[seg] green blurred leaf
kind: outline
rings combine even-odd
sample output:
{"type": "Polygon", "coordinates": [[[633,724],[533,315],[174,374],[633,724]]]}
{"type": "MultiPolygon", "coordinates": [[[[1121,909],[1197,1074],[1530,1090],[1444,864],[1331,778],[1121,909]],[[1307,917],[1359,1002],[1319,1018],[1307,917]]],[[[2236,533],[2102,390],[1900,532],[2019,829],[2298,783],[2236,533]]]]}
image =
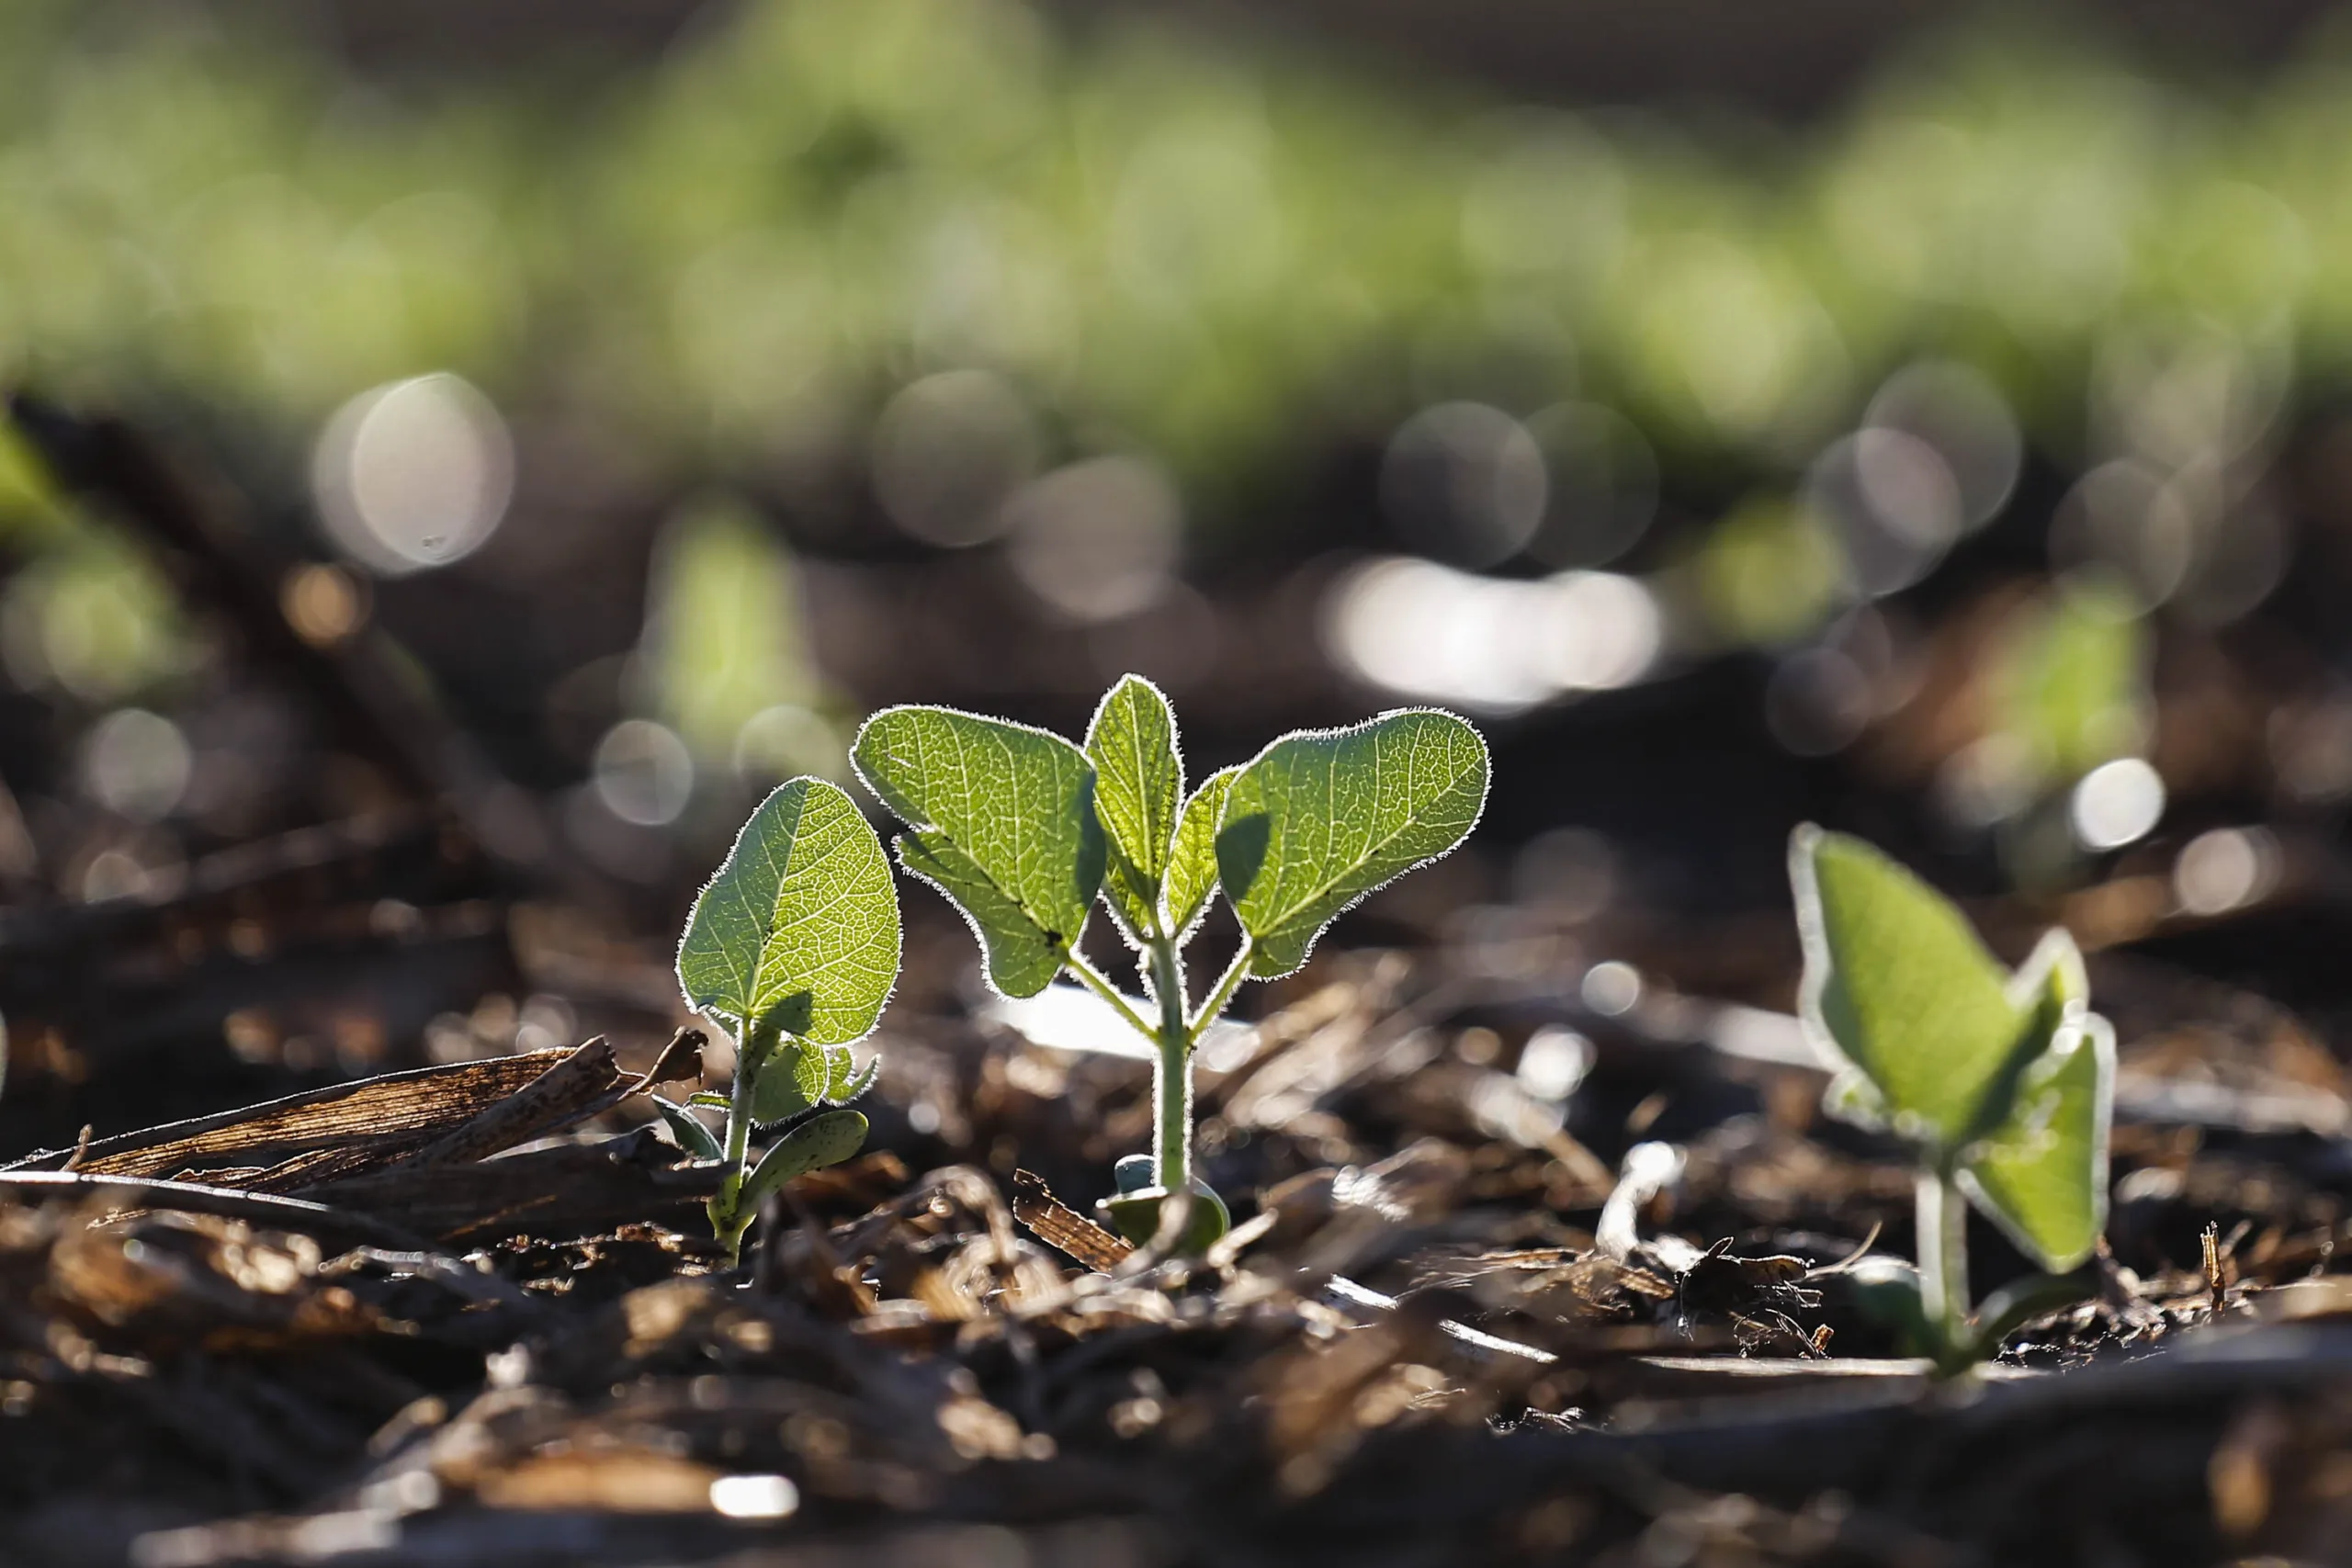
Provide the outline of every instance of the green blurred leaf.
{"type": "Polygon", "coordinates": [[[1230,786],[1216,842],[1219,878],[1254,946],[1250,973],[1266,978],[1292,973],[1304,964],[1317,936],[1331,919],[1374,889],[1457,846],[1475,826],[1485,801],[1490,770],[1486,745],[1469,724],[1442,710],[1397,710],[1348,729],[1295,733],[1278,739],[1245,766],[1230,786]]]}
{"type": "Polygon", "coordinates": [[[847,1052],[847,1046],[826,1047],[787,1038],[758,1066],[753,1086],[751,1120],[762,1126],[781,1122],[814,1108],[827,1098],[831,1076],[831,1051],[847,1052]]]}
{"type": "Polygon", "coordinates": [[[1008,997],[1034,996],[1057,974],[1080,934],[1104,874],[1107,844],[1094,805],[1095,771],[1082,751],[1059,736],[1023,726],[942,708],[908,706],[882,710],[866,722],[851,751],[855,768],[883,802],[914,829],[898,840],[902,864],[945,893],[973,926],[987,953],[989,981],[1008,997]]]}
{"type": "Polygon", "coordinates": [[[867,1134],[867,1118],[854,1110],[829,1111],[797,1127],[770,1147],[743,1182],[737,1202],[737,1213],[747,1216],[755,1213],[766,1195],[808,1171],[838,1164],[855,1155],[867,1134]]]}
{"type": "Polygon", "coordinates": [[[1201,917],[1217,884],[1216,839],[1230,787],[1242,770],[1238,765],[1222,770],[1206,778],[1183,806],[1163,884],[1163,930],[1180,941],[1188,936],[1201,917]]]}
{"type": "Polygon", "coordinates": [[[1896,1132],[1949,1148],[1968,1135],[1996,1082],[2010,1061],[2024,1019],[2007,993],[2006,974],[1949,900],[1868,843],[1806,825],[1792,836],[1791,872],[1805,961],[1800,1011],[1817,1041],[1846,1070],[1833,1092],[1847,1096],[1846,1105],[1892,1125],[1896,1132]]]}
{"type": "Polygon", "coordinates": [[[1958,1179],[1973,1200],[2044,1269],[2062,1274],[2088,1259],[2103,1229],[2108,1200],[2108,1149],[2114,1065],[2113,1032],[2105,1020],[2090,1014],[2056,1031],[2048,1049],[2025,1065],[2005,1115],[1984,1138],[1965,1150],[1958,1179]]]}
{"type": "Polygon", "coordinates": [[[1948,900],[1867,843],[1805,826],[1792,837],[1792,874],[1806,961],[1800,1009],[1815,1041],[1843,1069],[1825,1103],[1834,1115],[1886,1125],[1960,1161],[1959,1179],[1974,1201],[2046,1268],[2062,1272],[2086,1258],[2103,1224],[2113,1050],[2107,1024],[2086,1011],[2087,989],[2078,952],[2063,930],[2051,932],[2015,976],[2006,976],[1948,900]]]}
{"type": "Polygon", "coordinates": [[[1084,750],[1096,771],[1095,806],[1107,839],[1109,863],[1103,887],[1114,914],[1130,935],[1138,938],[1158,929],[1161,887],[1168,867],[1184,789],[1175,720],[1165,696],[1149,681],[1129,673],[1104,695],[1089,726],[1084,750]]]}
{"type": "Polygon", "coordinates": [[[825,1044],[845,1043],[869,1033],[896,981],[900,953],[900,925],[894,885],[876,836],[844,791],[821,780],[802,777],[778,786],[752,814],[718,872],[696,900],[676,961],[684,995],[698,1010],[721,1014],[744,1026],[740,1040],[760,1026],[825,1044]]]}
{"type": "Polygon", "coordinates": [[[2133,753],[2144,741],[2148,726],[2149,635],[2139,604],[2118,584],[2094,580],[2067,582],[2014,624],[1997,653],[1993,681],[1998,728],[2023,746],[2035,773],[2045,781],[2064,785],[2108,761],[2133,753]]]}
{"type": "MultiPolygon", "coordinates": [[[[801,590],[793,558],[777,533],[741,502],[720,499],[690,503],[664,530],[653,564],[644,662],[659,712],[702,758],[729,758],[752,717],[783,704],[806,711],[821,697],[821,682],[806,641],[801,590]]],[[[839,771],[838,739],[806,746],[796,771],[839,771]]]]}

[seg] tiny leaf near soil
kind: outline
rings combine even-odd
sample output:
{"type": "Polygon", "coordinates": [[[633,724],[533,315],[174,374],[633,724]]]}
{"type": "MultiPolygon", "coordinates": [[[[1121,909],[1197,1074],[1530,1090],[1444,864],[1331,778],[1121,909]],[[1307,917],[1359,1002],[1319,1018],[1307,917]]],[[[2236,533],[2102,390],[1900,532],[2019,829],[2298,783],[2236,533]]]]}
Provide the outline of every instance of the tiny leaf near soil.
{"type": "Polygon", "coordinates": [[[1104,695],[1089,726],[1084,750],[1096,772],[1095,806],[1107,839],[1107,868],[1103,886],[1114,913],[1131,938],[1138,940],[1158,930],[1161,892],[1182,801],[1182,771],[1174,716],[1165,696],[1148,681],[1129,673],[1104,695]]]}
{"type": "Polygon", "coordinates": [[[1103,878],[1107,846],[1094,802],[1095,770],[1080,750],[1057,735],[1023,726],[940,707],[887,708],[867,720],[851,750],[859,775],[911,830],[898,839],[901,864],[947,896],[971,923],[986,952],[989,978],[1000,992],[1012,997],[1035,996],[1059,972],[1077,940],[1103,878]]]}
{"type": "Polygon", "coordinates": [[[1842,1071],[1830,1094],[1840,1113],[1892,1125],[1896,1132],[1949,1150],[1973,1133],[2004,1075],[2010,1071],[2029,1017],[2011,994],[2007,972],[1988,953],[1955,907],[1917,877],[1864,841],[1806,825],[1792,835],[1791,867],[1805,964],[1800,1011],[1816,1044],[1842,1071]]]}
{"type": "Polygon", "coordinates": [[[724,1157],[724,1151],[718,1138],[687,1109],[656,1095],[648,1094],[680,1148],[696,1159],[715,1162],[724,1157]]]}
{"type": "Polygon", "coordinates": [[[1351,728],[1288,734],[1243,767],[1229,786],[1216,842],[1218,876],[1251,942],[1250,975],[1266,979],[1293,973],[1304,964],[1320,931],[1339,914],[1382,885],[1454,849],[1475,826],[1483,808],[1490,770],[1485,743],[1467,722],[1437,709],[1394,710],[1351,728]]]}
{"type": "Polygon", "coordinates": [[[1216,838],[1232,783],[1242,770],[1237,765],[1211,774],[1183,805],[1162,886],[1162,931],[1180,942],[1188,937],[1202,916],[1217,884],[1216,838]]]}
{"type": "Polygon", "coordinates": [[[808,1171],[840,1163],[855,1154],[865,1140],[868,1124],[865,1116],[853,1110],[829,1111],[793,1129],[771,1146],[744,1180],[737,1201],[739,1212],[748,1215],[755,1213],[766,1195],[808,1171]]]}
{"type": "Polygon", "coordinates": [[[895,984],[900,955],[900,924],[895,888],[876,836],[846,793],[826,781],[804,777],[779,785],[751,816],[718,870],[696,900],[677,955],[677,973],[685,996],[698,1010],[723,1015],[741,1025],[741,1039],[766,1028],[820,1043],[846,1043],[870,1032],[895,984]]]}

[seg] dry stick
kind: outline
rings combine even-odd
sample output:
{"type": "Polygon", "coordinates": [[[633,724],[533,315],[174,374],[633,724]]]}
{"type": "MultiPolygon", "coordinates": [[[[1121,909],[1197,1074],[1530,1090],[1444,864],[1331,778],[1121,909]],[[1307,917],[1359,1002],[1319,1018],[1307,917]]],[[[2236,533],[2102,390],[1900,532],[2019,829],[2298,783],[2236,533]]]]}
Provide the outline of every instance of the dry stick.
{"type": "MultiPolygon", "coordinates": [[[[210,1153],[232,1153],[257,1145],[223,1141],[213,1148],[209,1135],[249,1128],[263,1122],[284,1127],[288,1137],[323,1136],[295,1113],[320,1108],[322,1124],[334,1119],[325,1109],[345,1100],[412,1087],[424,1099],[439,1085],[475,1078],[498,1080],[518,1066],[538,1060],[536,1077],[560,1057],[553,1051],[480,1062],[408,1069],[301,1092],[275,1100],[96,1139],[78,1152],[82,1163],[112,1159],[171,1146],[182,1159],[210,1153]]],[[[29,1169],[74,1156],[70,1150],[44,1150],[28,1155],[0,1170],[29,1169]]],[[[384,1126],[385,1133],[402,1131],[400,1126],[384,1126]]]]}
{"type": "Polygon", "coordinates": [[[438,1251],[434,1245],[394,1224],[311,1201],[166,1179],[131,1179],[62,1171],[0,1171],[0,1191],[33,1196],[56,1194],[119,1200],[128,1207],[174,1210],[242,1220],[326,1236],[338,1235],[361,1244],[408,1252],[438,1251]]]}

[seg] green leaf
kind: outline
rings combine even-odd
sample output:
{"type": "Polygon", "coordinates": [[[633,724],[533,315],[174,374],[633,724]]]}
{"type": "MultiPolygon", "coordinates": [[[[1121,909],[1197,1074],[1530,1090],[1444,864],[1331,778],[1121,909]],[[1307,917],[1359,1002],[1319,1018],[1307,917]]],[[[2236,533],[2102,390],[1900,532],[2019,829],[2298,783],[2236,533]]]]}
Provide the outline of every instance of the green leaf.
{"type": "MultiPolygon", "coordinates": [[[[1889,1124],[1896,1133],[1943,1148],[1956,1148],[2002,1109],[2002,1080],[2017,1072],[2032,1033],[2033,999],[2062,968],[2055,945],[2014,985],[1952,904],[1916,876],[1864,841],[1804,825],[1792,836],[1791,868],[1805,963],[1799,1010],[1816,1043],[1842,1070],[1827,1102],[1841,1116],[1889,1124]]],[[[2078,979],[2072,998],[2060,998],[2062,1010],[2080,1007],[2078,979]]]]}
{"type": "Polygon", "coordinates": [[[877,1055],[869,1057],[864,1070],[856,1069],[847,1047],[837,1047],[838,1055],[833,1062],[830,1084],[825,1096],[827,1102],[837,1105],[845,1104],[862,1096],[873,1086],[878,1077],[881,1058],[877,1055]]]}
{"type": "Polygon", "coordinates": [[[754,1213],[767,1194],[808,1171],[841,1163],[855,1154],[865,1140],[869,1123],[861,1112],[842,1110],[828,1111],[797,1127],[771,1146],[744,1181],[736,1201],[736,1213],[746,1216],[754,1213]]]}
{"type": "Polygon", "coordinates": [[[2021,743],[2039,781],[2067,783],[2108,761],[2132,753],[2145,742],[2149,723],[2150,624],[2131,592],[2112,581],[2078,576],[2011,618],[1993,653],[1989,673],[1995,721],[2003,732],[2021,743]]]}
{"type": "Polygon", "coordinates": [[[1096,771],[1095,806],[1107,838],[1108,867],[1104,886],[1113,912],[1132,939],[1158,930],[1161,884],[1168,869],[1182,793],[1182,773],[1174,716],[1165,697],[1150,682],[1132,674],[1123,677],[1102,698],[1089,727],[1084,750],[1096,771]]]}
{"type": "Polygon", "coordinates": [[[2103,1228],[2108,1201],[2108,1151],[2114,1066],[2113,1034],[2105,1019],[2090,1014],[2058,1027],[2049,1047],[2024,1066],[2005,1115],[1986,1135],[1965,1150],[1957,1179],[1966,1192],[2034,1260],[2055,1274],[2074,1269],[2089,1258],[2103,1228]]]}
{"type": "Polygon", "coordinates": [[[916,830],[898,840],[901,863],[946,895],[963,912],[986,949],[990,983],[1009,997],[1033,996],[1057,974],[1080,934],[1103,877],[1107,846],[1094,804],[1095,770],[1079,748],[1047,731],[942,708],[897,706],[874,715],[861,731],[851,754],[859,773],[888,807],[916,830]]]}
{"type": "Polygon", "coordinates": [[[756,1125],[767,1125],[782,1122],[812,1109],[826,1098],[831,1077],[830,1051],[838,1050],[846,1055],[847,1046],[823,1047],[797,1040],[787,1040],[758,1065],[752,1089],[752,1119],[756,1125]]]}
{"type": "Polygon", "coordinates": [[[1293,734],[1277,740],[1244,767],[1229,788],[1216,844],[1219,877],[1252,942],[1251,975],[1277,977],[1302,967],[1320,932],[1332,919],[1376,887],[1457,846],[1474,827],[1483,807],[1490,772],[1486,746],[1471,725],[1442,710],[1397,710],[1350,728],[1293,734]]]}
{"type": "Polygon", "coordinates": [[[895,984],[900,955],[900,925],[895,888],[877,839],[850,797],[834,784],[805,776],[779,785],[752,814],[720,867],[696,900],[678,953],[677,972],[686,998],[699,1010],[723,1015],[741,1025],[739,1038],[767,1028],[820,1043],[847,1043],[870,1032],[895,984]]]}
{"type": "Polygon", "coordinates": [[[680,1148],[695,1158],[703,1160],[718,1160],[724,1157],[722,1147],[716,1136],[685,1108],[650,1093],[647,1098],[652,1101],[680,1148]]]}
{"type": "Polygon", "coordinates": [[[1230,787],[1242,770],[1238,766],[1221,770],[1204,781],[1183,806],[1163,884],[1162,930],[1180,940],[1188,936],[1200,919],[1217,883],[1216,839],[1230,787]]]}

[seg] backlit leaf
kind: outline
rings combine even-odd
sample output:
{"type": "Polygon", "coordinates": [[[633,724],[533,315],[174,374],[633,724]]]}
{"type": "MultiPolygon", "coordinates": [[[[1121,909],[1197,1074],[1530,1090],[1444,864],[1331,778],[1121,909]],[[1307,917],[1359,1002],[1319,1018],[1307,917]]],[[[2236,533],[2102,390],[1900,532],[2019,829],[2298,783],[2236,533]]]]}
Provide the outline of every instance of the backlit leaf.
{"type": "Polygon", "coordinates": [[[1200,919],[1217,884],[1216,836],[1231,784],[1242,770],[1238,766],[1223,769],[1208,777],[1183,805],[1162,890],[1162,930],[1180,940],[1188,936],[1200,919]]]}
{"type": "Polygon", "coordinates": [[[2061,1027],[2051,1047],[2025,1066],[2005,1116],[1985,1137],[1966,1150],[1958,1179],[1970,1196],[2030,1258],[2053,1273],[2075,1269],[2089,1257],[2103,1228],[2108,1201],[2108,1148],[2114,1062],[2113,1032],[2104,1019],[2092,1015],[2061,1027]]]}
{"type": "Polygon", "coordinates": [[[723,863],[696,900],[677,955],[677,972],[686,998],[699,1010],[722,1015],[739,1023],[831,1044],[856,1040],[870,1032],[895,984],[900,954],[900,926],[895,887],[876,837],[846,793],[823,780],[798,777],[777,787],[751,816],[723,863]]]}
{"type": "Polygon", "coordinates": [[[1108,865],[1103,886],[1114,913],[1130,936],[1141,936],[1158,928],[1160,886],[1167,872],[1182,795],[1182,772],[1174,716],[1163,694],[1149,682],[1130,673],[1107,692],[1090,724],[1084,750],[1096,770],[1095,806],[1107,837],[1108,865]]]}
{"type": "Polygon", "coordinates": [[[830,1051],[836,1050],[847,1055],[847,1046],[821,1047],[796,1040],[786,1040],[759,1065],[753,1085],[752,1113],[754,1123],[766,1125],[787,1120],[815,1107],[827,1097],[831,1075],[830,1051]]]}
{"type": "Polygon", "coordinates": [[[1955,1147],[1974,1130],[1998,1081],[2012,1068],[2029,1019],[2002,966],[1988,953],[1955,907],[1917,877],[1864,841],[1806,825],[1792,836],[1791,868],[1805,965],[1799,1008],[1809,1032],[1841,1076],[1831,1095],[1848,1114],[1885,1122],[1900,1134],[1946,1147],[1955,1147]]]}
{"type": "Polygon", "coordinates": [[[1335,917],[1377,886],[1455,848],[1475,826],[1484,805],[1489,773],[1487,748],[1474,728],[1451,713],[1419,708],[1395,711],[1350,728],[1285,735],[1245,766],[1230,785],[1216,842],[1219,878],[1253,944],[1250,974],[1263,978],[1286,975],[1303,966],[1317,936],[1335,917]]]}
{"type": "Polygon", "coordinates": [[[1107,849],[1094,805],[1094,769],[1078,747],[1046,731],[943,708],[898,706],[869,718],[853,748],[854,765],[880,799],[915,830],[899,839],[901,862],[910,872],[933,884],[959,908],[983,943],[991,984],[1008,996],[1030,996],[1050,982],[1078,939],[1103,876],[1107,849]]]}

